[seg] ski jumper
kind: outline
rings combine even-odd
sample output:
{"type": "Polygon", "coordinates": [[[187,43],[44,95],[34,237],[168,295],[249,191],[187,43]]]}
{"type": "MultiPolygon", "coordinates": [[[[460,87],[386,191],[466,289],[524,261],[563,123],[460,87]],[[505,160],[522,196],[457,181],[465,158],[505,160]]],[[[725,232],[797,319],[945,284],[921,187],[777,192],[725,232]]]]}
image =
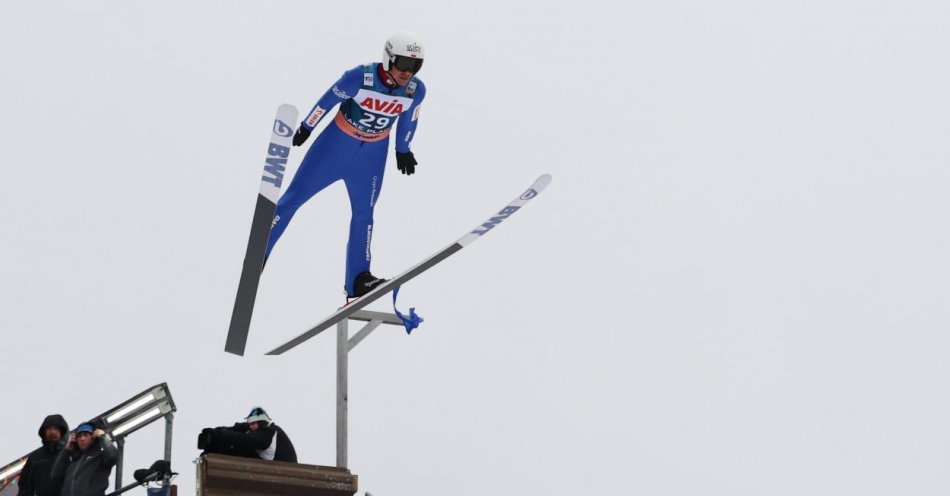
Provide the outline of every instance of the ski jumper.
{"type": "Polygon", "coordinates": [[[357,275],[370,269],[374,207],[380,195],[387,156],[390,132],[396,120],[395,147],[398,152],[408,152],[418,121],[419,107],[426,93],[423,82],[414,76],[406,86],[391,88],[381,79],[388,78],[377,62],[349,69],[318,101],[301,126],[312,131],[327,112],[339,103],[340,107],[333,121],[317,136],[300,165],[290,185],[278,202],[265,255],[266,259],[299,207],[317,193],[338,180],[344,180],[351,205],[351,218],[347,248],[345,287],[348,294],[353,294],[353,281],[357,275]]]}

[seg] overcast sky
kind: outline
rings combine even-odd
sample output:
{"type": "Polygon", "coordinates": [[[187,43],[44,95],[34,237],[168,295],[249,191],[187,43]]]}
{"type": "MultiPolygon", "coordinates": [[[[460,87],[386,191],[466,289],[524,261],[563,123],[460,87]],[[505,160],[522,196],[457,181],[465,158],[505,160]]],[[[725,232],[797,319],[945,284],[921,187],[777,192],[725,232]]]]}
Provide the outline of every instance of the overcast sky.
{"type": "MultiPolygon", "coordinates": [[[[261,356],[340,306],[349,208],[342,183],[320,193],[297,214],[264,273],[245,358],[222,352],[273,116],[280,103],[292,103],[304,114],[345,69],[380,59],[384,39],[394,31],[415,30],[427,43],[423,80],[428,88],[413,149],[420,164],[412,177],[399,175],[392,156],[376,212],[373,272],[392,276],[453,241],[513,198],[542,173],[553,174],[549,189],[484,239],[404,287],[399,299],[427,319],[410,337],[398,328],[379,329],[350,358],[350,468],[374,495],[590,494],[833,495],[946,494],[950,489],[950,365],[947,358],[950,341],[950,139],[950,4],[944,1],[808,1],[526,2],[157,2],[7,3],[0,14],[0,140],[2,144],[0,314],[4,411],[0,465],[37,447],[36,430],[45,414],[62,413],[73,426],[155,383],[168,382],[177,404],[173,461],[183,495],[194,490],[195,437],[202,427],[231,424],[259,404],[290,434],[302,463],[334,464],[335,341],[329,332],[280,357],[261,356]]],[[[162,455],[163,428],[158,423],[128,438],[125,477],[162,455]]],[[[293,150],[291,172],[304,154],[293,150]]]]}

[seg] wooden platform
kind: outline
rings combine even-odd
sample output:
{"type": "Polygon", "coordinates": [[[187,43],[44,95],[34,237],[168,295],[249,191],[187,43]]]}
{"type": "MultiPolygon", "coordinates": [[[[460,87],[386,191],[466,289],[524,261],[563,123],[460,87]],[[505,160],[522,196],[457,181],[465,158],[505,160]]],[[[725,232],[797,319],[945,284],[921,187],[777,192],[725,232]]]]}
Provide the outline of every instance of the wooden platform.
{"type": "Polygon", "coordinates": [[[276,495],[299,496],[354,496],[358,489],[358,477],[347,470],[341,468],[245,458],[214,454],[201,456],[197,465],[197,496],[271,496],[276,495]]]}

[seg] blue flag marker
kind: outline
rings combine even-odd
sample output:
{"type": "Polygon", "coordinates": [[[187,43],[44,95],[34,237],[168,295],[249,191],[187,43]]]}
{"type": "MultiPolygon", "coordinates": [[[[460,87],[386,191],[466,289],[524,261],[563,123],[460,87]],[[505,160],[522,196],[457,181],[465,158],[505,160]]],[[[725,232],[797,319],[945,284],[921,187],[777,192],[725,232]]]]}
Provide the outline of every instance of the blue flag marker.
{"type": "Polygon", "coordinates": [[[419,326],[424,320],[423,318],[415,313],[415,308],[411,307],[409,310],[409,314],[407,317],[396,308],[396,302],[400,287],[396,287],[393,292],[393,307],[396,315],[403,323],[406,328],[407,334],[411,334],[411,331],[419,326]]]}

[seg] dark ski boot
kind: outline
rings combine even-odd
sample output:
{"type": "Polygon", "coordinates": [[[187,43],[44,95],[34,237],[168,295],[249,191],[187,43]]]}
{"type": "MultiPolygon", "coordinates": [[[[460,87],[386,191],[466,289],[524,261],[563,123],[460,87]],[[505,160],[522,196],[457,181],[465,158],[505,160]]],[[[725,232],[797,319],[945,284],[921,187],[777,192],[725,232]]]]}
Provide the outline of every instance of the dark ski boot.
{"type": "Polygon", "coordinates": [[[353,299],[361,297],[373,290],[379,285],[386,281],[386,279],[377,278],[367,271],[365,271],[357,275],[354,280],[353,289],[353,294],[348,294],[348,299],[353,299]]]}

